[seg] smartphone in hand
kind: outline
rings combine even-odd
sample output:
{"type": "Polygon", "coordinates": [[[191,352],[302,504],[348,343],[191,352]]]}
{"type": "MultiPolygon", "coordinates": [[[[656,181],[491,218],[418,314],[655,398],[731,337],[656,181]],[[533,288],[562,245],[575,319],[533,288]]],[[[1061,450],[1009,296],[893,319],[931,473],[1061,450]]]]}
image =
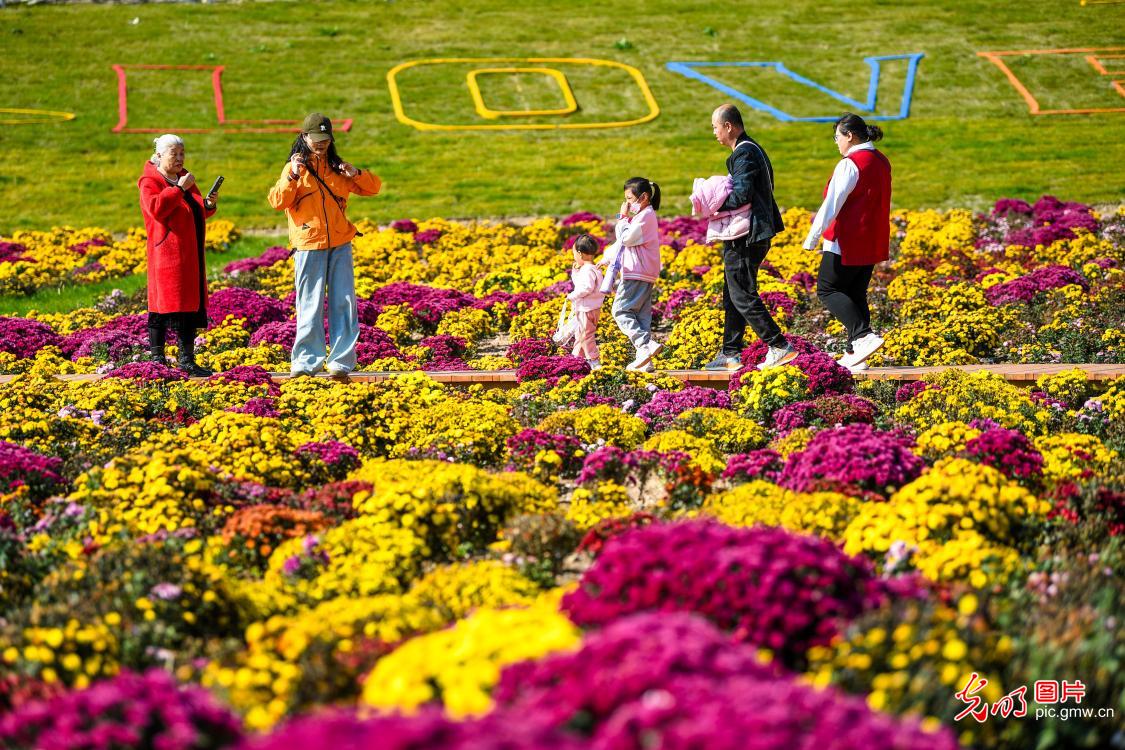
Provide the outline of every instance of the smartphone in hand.
{"type": "Polygon", "coordinates": [[[216,178],[216,179],[211,188],[207,194],[209,196],[215,195],[223,183],[225,178],[221,175],[216,178]]]}

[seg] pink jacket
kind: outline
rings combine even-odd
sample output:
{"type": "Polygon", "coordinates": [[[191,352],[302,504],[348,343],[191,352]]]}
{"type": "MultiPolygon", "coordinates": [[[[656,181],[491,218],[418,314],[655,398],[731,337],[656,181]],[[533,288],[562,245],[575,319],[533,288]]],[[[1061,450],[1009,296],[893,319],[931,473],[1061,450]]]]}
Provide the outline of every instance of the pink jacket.
{"type": "Polygon", "coordinates": [[[573,270],[571,275],[574,286],[574,290],[566,296],[574,303],[574,309],[579,312],[591,311],[600,309],[605,297],[599,288],[602,282],[602,274],[594,264],[587,264],[573,270]]]}
{"type": "Polygon", "coordinates": [[[693,189],[690,199],[692,207],[692,214],[701,218],[709,218],[715,214],[726,200],[732,191],[733,183],[731,176],[713,176],[709,178],[695,178],[693,185],[693,189]]]}
{"type": "MultiPolygon", "coordinates": [[[[647,207],[631,219],[621,219],[616,226],[617,244],[622,263],[621,278],[628,280],[635,280],[653,283],[657,281],[662,267],[660,256],[660,241],[657,217],[652,207],[647,207]]],[[[606,257],[605,261],[611,265],[614,258],[606,257]]]]}

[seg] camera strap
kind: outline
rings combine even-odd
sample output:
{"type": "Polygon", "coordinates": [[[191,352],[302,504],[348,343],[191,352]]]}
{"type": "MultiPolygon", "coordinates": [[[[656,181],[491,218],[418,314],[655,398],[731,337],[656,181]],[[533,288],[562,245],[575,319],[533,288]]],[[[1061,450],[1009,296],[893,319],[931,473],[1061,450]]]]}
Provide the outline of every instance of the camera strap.
{"type": "Polygon", "coordinates": [[[339,207],[343,210],[344,201],[334,193],[319,175],[315,169],[310,166],[306,166],[307,171],[313,175],[314,177],[336,202],[339,207]]]}
{"type": "MultiPolygon", "coordinates": [[[[335,201],[342,214],[344,213],[344,209],[345,201],[334,193],[320,176],[315,169],[308,166],[306,166],[307,171],[309,171],[319,183],[329,194],[335,201]]],[[[356,231],[356,236],[363,236],[363,233],[356,231]]],[[[346,215],[344,217],[346,221],[346,215]]]]}

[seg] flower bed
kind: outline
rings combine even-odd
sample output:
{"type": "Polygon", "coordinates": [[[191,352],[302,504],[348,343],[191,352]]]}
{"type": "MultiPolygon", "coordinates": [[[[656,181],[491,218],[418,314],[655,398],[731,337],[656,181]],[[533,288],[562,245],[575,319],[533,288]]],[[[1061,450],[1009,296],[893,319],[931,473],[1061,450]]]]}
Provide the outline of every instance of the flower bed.
{"type": "MultiPolygon", "coordinates": [[[[232,269],[214,293],[224,319],[200,334],[199,359],[226,371],[201,381],[136,357],[146,347],[143,310],[85,310],[0,321],[0,369],[18,376],[0,388],[0,733],[7,745],[219,748],[319,746],[430,748],[709,748],[847,746],[908,748],[1109,746],[1119,727],[1106,717],[960,719],[960,692],[974,671],[990,681],[981,695],[992,705],[1037,679],[1082,680],[1089,705],[1109,708],[1125,688],[1121,671],[1103,668],[1125,658],[1117,627],[1125,569],[1125,379],[1098,385],[1076,370],[1044,378],[1026,391],[987,374],[942,373],[902,388],[855,380],[831,359],[840,334],[824,322],[809,282],[815,257],[792,245],[808,215],[792,211],[761,278],[801,355],[794,367],[758,372],[764,347],[751,343],[731,391],[691,388],[669,376],[623,371],[631,353],[607,314],[601,321],[604,369],[593,372],[549,343],[570,261],[559,250],[579,232],[606,233],[601,218],[584,215],[520,227],[432,220],[363,228],[356,250],[363,367],[403,372],[379,384],[303,378],[275,384],[267,370],[286,368],[293,327],[289,272],[276,253],[232,269]],[[521,371],[511,390],[442,386],[424,371],[498,364],[521,371]],[[93,382],[61,381],[47,375],[100,370],[114,376],[93,382]]],[[[1121,248],[1105,229],[1116,219],[1046,202],[1037,219],[1018,205],[984,218],[957,211],[900,213],[892,265],[876,276],[873,306],[889,334],[885,360],[908,364],[1002,357],[1120,359],[1121,248]],[[1021,245],[1023,228],[1051,245],[1021,245]]],[[[702,245],[697,221],[662,222],[666,270],[659,294],[668,349],[658,365],[696,365],[715,354],[721,274],[714,248],[702,245]]],[[[19,262],[21,250],[0,244],[1,263],[19,262]]]]}
{"type": "MultiPolygon", "coordinates": [[[[30,295],[43,288],[94,283],[147,271],[146,238],[143,228],[132,228],[119,240],[105,229],[93,227],[84,228],[56,227],[49,231],[17,231],[10,237],[0,237],[0,295],[30,295]]],[[[222,252],[241,236],[231,221],[223,220],[208,221],[205,252],[211,253],[222,252]]]]}

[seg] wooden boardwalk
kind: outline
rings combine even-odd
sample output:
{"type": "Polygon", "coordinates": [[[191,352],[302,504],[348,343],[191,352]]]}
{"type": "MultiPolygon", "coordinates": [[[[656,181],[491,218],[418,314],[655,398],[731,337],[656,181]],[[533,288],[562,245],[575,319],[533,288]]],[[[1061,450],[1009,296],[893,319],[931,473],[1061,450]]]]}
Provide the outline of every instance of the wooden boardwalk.
{"type": "MultiPolygon", "coordinates": [[[[947,370],[960,370],[968,372],[985,371],[993,372],[1018,385],[1031,385],[1039,377],[1077,368],[1085,371],[1089,380],[1106,381],[1125,376],[1125,364],[1003,364],[920,367],[873,368],[855,374],[858,380],[916,381],[931,373],[947,370]]],[[[428,376],[437,382],[458,385],[482,384],[487,387],[509,388],[516,386],[516,370],[485,371],[468,370],[428,372],[428,376]]],[[[732,372],[695,370],[667,370],[660,372],[680,379],[692,385],[720,388],[726,387],[732,372]]],[[[356,372],[349,376],[349,382],[379,382],[405,373],[395,372],[356,372]]],[[[61,380],[82,382],[97,380],[104,376],[92,374],[55,376],[61,380]]],[[[290,379],[289,373],[270,373],[276,382],[290,379]]],[[[0,384],[7,383],[17,376],[1,375],[0,384]]],[[[329,377],[323,373],[315,376],[321,378],[329,377]]]]}

